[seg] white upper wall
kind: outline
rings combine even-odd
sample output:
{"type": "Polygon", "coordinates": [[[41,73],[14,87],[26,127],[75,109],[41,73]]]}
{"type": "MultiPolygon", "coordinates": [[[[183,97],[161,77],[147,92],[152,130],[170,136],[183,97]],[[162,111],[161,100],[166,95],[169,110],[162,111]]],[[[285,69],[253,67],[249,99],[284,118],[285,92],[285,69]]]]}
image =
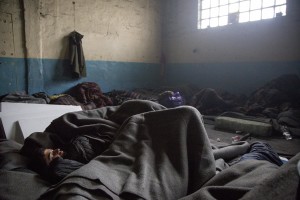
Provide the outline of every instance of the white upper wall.
{"type": "Polygon", "coordinates": [[[300,61],[300,1],[296,0],[287,0],[287,16],[280,18],[266,20],[232,25],[201,30],[197,30],[198,4],[198,0],[167,0],[164,6],[165,13],[164,14],[164,51],[168,63],[193,63],[246,62],[273,61],[300,61]]]}
{"type": "Polygon", "coordinates": [[[66,58],[68,51],[68,36],[74,29],[85,36],[82,40],[85,56],[87,60],[95,60],[133,62],[158,63],[161,55],[161,4],[159,0],[55,0],[28,0],[24,1],[14,0],[2,0],[0,2],[1,32],[1,46],[0,57],[23,57],[26,49],[28,58],[48,58],[53,59],[62,58],[66,58]]]}
{"type": "Polygon", "coordinates": [[[86,59],[91,60],[122,61],[145,62],[158,62],[160,57],[161,41],[160,1],[156,0],[133,0],[129,1],[125,0],[42,0],[40,4],[40,13],[43,54],[43,58],[55,58],[63,56],[68,42],[66,37],[71,31],[75,30],[84,35],[84,37],[82,41],[86,59]]]}
{"type": "Polygon", "coordinates": [[[288,61],[299,60],[300,54],[300,0],[288,0],[287,16],[280,18],[214,28],[201,30],[197,30],[198,0],[165,0],[163,8],[161,8],[161,1],[157,0],[34,0],[26,0],[22,6],[18,0],[0,0],[1,35],[0,57],[24,57],[25,48],[27,52],[27,56],[33,58],[49,58],[54,59],[66,57],[68,52],[68,34],[75,29],[84,35],[83,44],[86,60],[124,61],[129,62],[144,62],[159,63],[162,48],[169,63],[192,63],[225,62],[288,61]],[[161,13],[165,24],[161,25],[161,13]],[[23,14],[26,18],[23,24],[23,14]],[[23,5],[26,11],[23,13],[23,5]]]}

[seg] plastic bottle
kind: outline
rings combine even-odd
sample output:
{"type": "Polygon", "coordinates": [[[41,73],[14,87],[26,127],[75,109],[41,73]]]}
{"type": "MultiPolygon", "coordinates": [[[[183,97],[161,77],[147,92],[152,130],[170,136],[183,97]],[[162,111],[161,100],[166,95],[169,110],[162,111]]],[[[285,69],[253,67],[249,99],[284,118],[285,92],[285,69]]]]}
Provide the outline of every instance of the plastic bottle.
{"type": "Polygon", "coordinates": [[[281,126],[281,129],[282,133],[286,140],[291,140],[292,138],[292,137],[287,127],[285,126],[281,126]]]}

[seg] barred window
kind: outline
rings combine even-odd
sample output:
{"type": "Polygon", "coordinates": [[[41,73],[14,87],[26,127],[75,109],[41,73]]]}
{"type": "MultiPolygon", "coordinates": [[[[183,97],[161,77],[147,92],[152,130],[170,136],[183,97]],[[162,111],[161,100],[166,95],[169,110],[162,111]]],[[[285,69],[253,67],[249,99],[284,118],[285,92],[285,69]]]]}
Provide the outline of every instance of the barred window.
{"type": "Polygon", "coordinates": [[[198,0],[198,29],[203,29],[215,27],[224,26],[237,23],[242,23],[262,20],[269,19],[277,17],[286,16],[286,0],[198,0]]]}

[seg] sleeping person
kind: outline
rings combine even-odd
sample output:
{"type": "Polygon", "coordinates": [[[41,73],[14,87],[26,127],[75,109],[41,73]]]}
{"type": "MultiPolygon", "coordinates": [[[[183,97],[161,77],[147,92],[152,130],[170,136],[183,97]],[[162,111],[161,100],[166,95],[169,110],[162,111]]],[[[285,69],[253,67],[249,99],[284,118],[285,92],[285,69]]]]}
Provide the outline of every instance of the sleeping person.
{"type": "Polygon", "coordinates": [[[105,151],[111,144],[119,134],[119,130],[127,119],[134,115],[154,111],[163,110],[167,109],[160,104],[144,100],[128,101],[119,106],[111,106],[103,107],[98,109],[68,113],[52,121],[52,123],[48,126],[44,132],[35,132],[25,139],[23,147],[21,149],[21,154],[31,159],[30,165],[29,167],[43,176],[46,180],[50,180],[52,182],[56,182],[60,180],[72,171],[86,164],[91,160],[105,151]]]}
{"type": "MultiPolygon", "coordinates": [[[[21,148],[21,154],[25,155],[31,159],[30,168],[38,173],[46,179],[53,183],[57,182],[73,171],[81,167],[103,151],[103,148],[95,148],[96,146],[100,147],[101,145],[97,144],[92,145],[88,137],[84,136],[78,136],[73,139],[68,145],[62,146],[63,150],[59,148],[53,148],[39,146],[35,144],[29,139],[25,141],[25,145],[21,148]]],[[[41,133],[34,133],[33,136],[39,134],[43,134],[41,133]]],[[[109,144],[108,142],[107,144],[102,146],[108,146],[109,144]]]]}
{"type": "MultiPolygon", "coordinates": [[[[20,153],[32,159],[31,167],[48,181],[55,183],[62,180],[58,187],[68,187],[69,183],[67,180],[79,180],[72,186],[89,191],[89,187],[95,183],[101,188],[105,187],[118,189],[117,194],[129,195],[129,193],[122,193],[124,185],[133,186],[130,194],[148,195],[150,190],[164,199],[175,199],[194,192],[200,188],[208,181],[216,175],[216,166],[211,144],[207,135],[201,115],[195,108],[186,106],[169,109],[149,101],[131,101],[123,104],[119,107],[106,107],[89,111],[83,111],[66,114],[52,122],[45,132],[32,133],[25,141],[20,153]],[[174,187],[179,190],[168,190],[174,187]],[[146,194],[139,194],[140,190],[146,194]],[[91,184],[86,185],[88,180],[91,184]]],[[[248,148],[244,155],[237,163],[244,163],[244,159],[262,159],[281,164],[277,154],[267,145],[263,143],[255,143],[248,148]]],[[[47,195],[51,195],[51,190],[47,195]]]]}
{"type": "MultiPolygon", "coordinates": [[[[54,183],[58,182],[70,173],[78,169],[98,155],[102,152],[96,152],[92,149],[96,149],[90,143],[88,138],[83,136],[79,136],[73,140],[67,149],[67,153],[59,148],[54,149],[48,148],[38,148],[33,156],[34,169],[48,180],[54,183]]],[[[280,167],[283,163],[279,156],[275,151],[268,143],[262,142],[253,142],[244,154],[228,163],[230,167],[231,166],[239,162],[247,160],[264,160],[274,164],[280,167]]],[[[234,147],[234,145],[228,145],[229,148],[234,147]]],[[[223,147],[225,151],[226,147],[223,147]]]]}

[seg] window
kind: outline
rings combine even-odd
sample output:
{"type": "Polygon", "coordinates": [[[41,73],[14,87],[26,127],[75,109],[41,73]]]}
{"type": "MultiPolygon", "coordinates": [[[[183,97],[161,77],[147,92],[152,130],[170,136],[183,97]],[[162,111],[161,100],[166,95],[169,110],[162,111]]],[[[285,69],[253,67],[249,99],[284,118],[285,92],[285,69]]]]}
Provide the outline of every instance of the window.
{"type": "Polygon", "coordinates": [[[198,0],[198,29],[206,29],[206,28],[223,26],[231,24],[248,22],[268,19],[286,15],[286,0],[198,0]]]}

